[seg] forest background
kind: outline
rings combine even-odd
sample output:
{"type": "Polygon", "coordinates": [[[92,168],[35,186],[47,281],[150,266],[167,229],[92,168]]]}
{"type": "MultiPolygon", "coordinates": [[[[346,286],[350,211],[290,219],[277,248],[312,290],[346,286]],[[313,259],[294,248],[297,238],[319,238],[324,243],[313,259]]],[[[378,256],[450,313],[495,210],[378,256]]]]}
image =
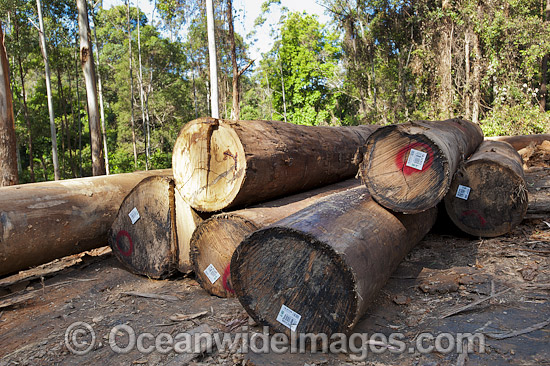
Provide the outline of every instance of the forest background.
{"type": "MultiPolygon", "coordinates": [[[[262,13],[245,35],[236,32],[235,22],[243,21],[230,0],[214,1],[218,64],[220,117],[245,120],[264,119],[311,125],[389,124],[421,119],[436,120],[459,116],[480,124],[486,136],[550,133],[550,99],[548,95],[550,40],[550,0],[445,0],[441,1],[419,0],[317,0],[326,10],[329,21],[324,25],[315,15],[289,11],[277,0],[269,0],[262,4],[262,13]],[[271,48],[257,59],[251,59],[251,51],[269,14],[277,14],[280,20],[270,26],[271,48]]],[[[87,5],[105,133],[102,156],[110,173],[170,167],[172,146],[181,127],[188,121],[210,114],[208,51],[205,2],[200,0],[154,0],[152,19],[130,2],[104,9],[101,1],[87,5]]],[[[15,121],[19,183],[55,179],[44,60],[39,43],[37,1],[0,0],[0,16],[8,59],[15,121]]],[[[80,60],[76,1],[72,0],[42,0],[41,5],[51,79],[53,110],[61,179],[93,175],[86,96],[80,60]]]]}

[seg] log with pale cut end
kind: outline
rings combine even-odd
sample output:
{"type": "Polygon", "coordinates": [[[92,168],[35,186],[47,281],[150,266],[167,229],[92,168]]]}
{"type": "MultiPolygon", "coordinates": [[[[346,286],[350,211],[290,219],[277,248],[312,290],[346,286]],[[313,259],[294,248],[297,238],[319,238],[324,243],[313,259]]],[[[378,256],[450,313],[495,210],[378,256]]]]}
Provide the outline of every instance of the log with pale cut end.
{"type": "Polygon", "coordinates": [[[227,213],[217,214],[199,224],[193,235],[191,242],[191,257],[195,274],[200,285],[211,294],[222,297],[234,297],[230,276],[230,262],[234,251],[243,239],[248,235],[257,230],[267,226],[313,204],[328,195],[358,186],[360,182],[354,179],[345,181],[333,184],[328,186],[297,194],[259,205],[227,213]]]}
{"type": "Polygon", "coordinates": [[[245,239],[234,252],[231,263],[232,284],[241,304],[257,322],[269,325],[273,331],[289,334],[291,330],[301,333],[349,333],[400,262],[410,250],[430,229],[436,218],[436,208],[414,215],[395,215],[372,200],[365,187],[358,187],[328,196],[320,201],[266,228],[256,231],[245,239]]]}
{"type": "Polygon", "coordinates": [[[167,277],[175,272],[177,260],[177,248],[176,239],[174,183],[172,177],[149,177],[140,182],[128,195],[121,204],[118,214],[111,228],[109,235],[109,243],[115,255],[125,266],[130,272],[157,279],[167,277]]]}
{"type": "Polygon", "coordinates": [[[478,125],[458,118],[442,121],[420,121],[383,127],[374,132],[367,141],[365,156],[360,168],[362,177],[372,197],[383,206],[395,212],[410,213],[418,213],[435,206],[443,199],[448,190],[454,174],[460,162],[471,155],[483,140],[483,134],[478,125]]]}
{"type": "Polygon", "coordinates": [[[456,173],[445,200],[446,211],[454,223],[463,231],[472,235],[484,237],[495,237],[509,232],[522,221],[526,213],[528,205],[527,192],[521,157],[509,143],[494,141],[485,141],[471,157],[463,163],[456,173]]]}
{"type": "Polygon", "coordinates": [[[190,238],[196,226],[202,219],[182,198],[177,190],[172,176],[158,176],[145,178],[131,191],[121,204],[118,214],[111,228],[109,235],[109,243],[116,257],[133,273],[150,277],[155,279],[168,277],[178,270],[185,273],[191,271],[189,255],[189,244],[190,238]]]}
{"type": "Polygon", "coordinates": [[[0,188],[0,276],[33,266],[42,264],[55,259],[89,250],[106,245],[108,232],[116,216],[122,201],[135,185],[148,176],[171,174],[171,169],[120,174],[27,184],[0,188]]]}
{"type": "Polygon", "coordinates": [[[357,164],[362,156],[364,144],[367,138],[377,127],[370,125],[347,127],[306,126],[274,121],[231,121],[209,118],[204,118],[188,122],[180,132],[173,150],[172,164],[177,187],[190,205],[200,211],[210,212],[236,206],[256,203],[329,184],[353,177],[357,172],[357,164]]]}

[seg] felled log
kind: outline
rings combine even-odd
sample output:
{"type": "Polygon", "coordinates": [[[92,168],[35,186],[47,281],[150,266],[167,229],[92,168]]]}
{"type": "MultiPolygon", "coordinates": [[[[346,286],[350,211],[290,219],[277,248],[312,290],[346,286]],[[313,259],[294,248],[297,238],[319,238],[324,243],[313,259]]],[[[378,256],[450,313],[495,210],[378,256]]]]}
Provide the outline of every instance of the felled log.
{"type": "Polygon", "coordinates": [[[410,213],[417,213],[435,206],[443,199],[449,188],[453,176],[460,162],[472,154],[483,140],[483,134],[478,125],[458,118],[442,121],[420,121],[383,127],[374,132],[367,141],[365,157],[360,168],[362,177],[372,197],[381,205],[395,212],[410,213]]]}
{"type": "Polygon", "coordinates": [[[132,273],[156,279],[165,278],[173,274],[178,270],[185,272],[190,271],[189,250],[189,241],[196,224],[200,218],[190,207],[187,203],[179,198],[175,197],[180,195],[175,189],[175,184],[172,176],[152,176],[144,179],[128,194],[122,203],[109,233],[109,244],[118,260],[132,273]]]}
{"type": "Polygon", "coordinates": [[[533,219],[548,219],[550,212],[550,168],[546,167],[534,167],[525,171],[525,177],[527,185],[528,195],[528,206],[526,218],[533,219]]]}
{"type": "Polygon", "coordinates": [[[362,156],[362,148],[367,138],[377,127],[370,125],[347,127],[306,126],[274,121],[231,121],[209,118],[202,118],[187,123],[180,132],[174,147],[172,161],[176,186],[181,192],[185,200],[194,208],[200,211],[210,212],[247,204],[252,204],[344,180],[353,177],[358,172],[356,164],[362,156]]]}
{"type": "Polygon", "coordinates": [[[523,220],[528,206],[528,198],[521,157],[509,143],[494,141],[484,141],[473,155],[461,165],[455,175],[448,193],[444,200],[447,213],[456,226],[468,234],[484,237],[493,237],[505,234],[510,231],[523,220]]]}
{"type": "Polygon", "coordinates": [[[217,214],[199,224],[191,239],[191,259],[196,278],[200,285],[209,293],[221,297],[234,297],[230,276],[230,262],[234,251],[245,237],[255,231],[295,213],[300,210],[313,204],[328,195],[357,186],[361,183],[355,179],[342,182],[255,206],[227,213],[217,214]]]}
{"type": "Polygon", "coordinates": [[[365,311],[372,300],[407,253],[430,229],[436,218],[436,208],[415,215],[395,215],[372,200],[364,186],[328,196],[316,203],[266,228],[256,231],[245,239],[234,252],[231,263],[231,274],[233,287],[239,300],[247,311],[257,322],[271,326],[275,332],[322,333],[349,333],[365,311]]]}
{"type": "Polygon", "coordinates": [[[0,188],[0,272],[1,276],[62,257],[106,245],[108,232],[124,198],[138,182],[149,176],[171,174],[171,169],[121,174],[28,184],[0,188]]]}
{"type": "Polygon", "coordinates": [[[513,146],[515,150],[519,150],[526,147],[532,143],[537,145],[543,142],[543,141],[550,140],[550,134],[535,134],[531,135],[507,136],[502,136],[486,137],[485,140],[506,142],[513,146]]]}

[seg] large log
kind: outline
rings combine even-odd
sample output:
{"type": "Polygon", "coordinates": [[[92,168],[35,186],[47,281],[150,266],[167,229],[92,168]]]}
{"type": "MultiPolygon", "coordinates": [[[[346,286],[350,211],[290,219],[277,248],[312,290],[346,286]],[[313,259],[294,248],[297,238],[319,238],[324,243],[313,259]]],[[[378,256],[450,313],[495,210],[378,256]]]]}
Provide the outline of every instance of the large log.
{"type": "Polygon", "coordinates": [[[171,169],[102,176],[29,184],[0,188],[0,276],[63,257],[106,245],[108,232],[123,200],[133,187],[147,176],[171,174],[171,169]]]}
{"type": "Polygon", "coordinates": [[[526,218],[531,219],[548,219],[550,211],[550,167],[534,167],[525,171],[525,179],[527,184],[528,196],[528,206],[526,218]]]}
{"type": "Polygon", "coordinates": [[[362,177],[372,197],[381,205],[395,212],[410,213],[417,213],[435,206],[442,200],[447,192],[454,174],[460,162],[472,154],[483,140],[483,133],[478,125],[458,118],[442,121],[420,121],[383,127],[374,132],[367,141],[365,157],[360,168],[362,177]]]}
{"type": "Polygon", "coordinates": [[[300,210],[315,203],[325,196],[357,186],[361,183],[353,179],[320,188],[240,210],[215,215],[198,225],[191,240],[191,260],[198,283],[209,293],[220,297],[230,297],[234,296],[230,278],[230,262],[234,251],[245,237],[255,231],[295,213],[300,210]]]}
{"type": "Polygon", "coordinates": [[[290,329],[299,333],[349,333],[361,317],[376,294],[412,247],[429,231],[436,218],[436,208],[414,215],[395,215],[372,200],[364,186],[332,195],[266,228],[256,231],[245,239],[234,252],[231,263],[231,273],[234,289],[242,305],[257,322],[269,325],[273,331],[290,334],[290,329]]]}
{"type": "Polygon", "coordinates": [[[485,140],[507,142],[513,146],[515,150],[520,150],[526,147],[532,143],[537,145],[543,142],[543,141],[550,140],[550,134],[535,134],[533,135],[529,135],[507,136],[502,136],[486,137],[485,140]]]}
{"type": "Polygon", "coordinates": [[[447,213],[456,226],[468,234],[484,237],[495,237],[509,232],[523,220],[528,206],[527,192],[521,157],[513,147],[508,143],[496,141],[484,141],[473,155],[459,167],[451,184],[449,191],[444,200],[447,213]]]}
{"type": "Polygon", "coordinates": [[[204,118],[188,122],[180,132],[174,147],[172,161],[176,186],[190,205],[197,210],[209,212],[247,204],[252,204],[344,180],[353,177],[357,172],[356,164],[362,156],[363,146],[367,138],[377,127],[370,125],[350,127],[305,126],[273,121],[231,121],[209,118],[204,118]]]}
{"type": "Polygon", "coordinates": [[[128,194],[122,203],[109,233],[109,243],[115,255],[119,260],[130,272],[156,279],[165,278],[173,274],[178,270],[185,272],[190,272],[189,247],[190,238],[200,218],[187,203],[176,196],[180,196],[175,188],[175,184],[172,176],[152,176],[144,179],[128,194]]]}

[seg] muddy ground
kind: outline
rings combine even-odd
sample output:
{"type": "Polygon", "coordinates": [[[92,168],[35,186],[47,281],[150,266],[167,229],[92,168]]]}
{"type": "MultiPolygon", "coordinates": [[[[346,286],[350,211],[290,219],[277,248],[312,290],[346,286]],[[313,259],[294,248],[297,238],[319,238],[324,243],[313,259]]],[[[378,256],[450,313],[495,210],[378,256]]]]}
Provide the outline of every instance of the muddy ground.
{"type": "MultiPolygon", "coordinates": [[[[158,281],[137,276],[125,271],[106,247],[85,255],[69,257],[34,270],[33,276],[22,274],[0,280],[0,365],[162,365],[169,364],[318,365],[537,365],[550,364],[550,292],[550,225],[539,219],[525,221],[510,234],[502,237],[482,240],[461,235],[442,222],[413,250],[399,267],[355,330],[370,335],[400,333],[406,346],[405,352],[395,353],[387,349],[379,354],[369,351],[364,362],[353,359],[354,353],[329,354],[260,354],[216,349],[191,357],[187,354],[153,352],[146,355],[135,349],[125,354],[116,353],[109,344],[109,334],[116,325],[130,325],[136,333],[150,332],[155,336],[164,332],[174,335],[202,326],[214,332],[240,332],[243,326],[250,332],[261,332],[261,327],[249,325],[249,319],[236,299],[223,299],[208,295],[191,276],[158,281]],[[485,352],[457,353],[456,348],[448,353],[434,351],[426,354],[411,350],[421,333],[430,332],[435,336],[444,332],[455,336],[459,333],[471,333],[484,332],[486,343],[485,352]],[[64,340],[67,327],[78,321],[87,322],[93,329],[97,337],[92,348],[85,356],[71,353],[64,340]],[[460,311],[462,307],[484,299],[479,304],[460,311]],[[165,299],[144,296],[159,296],[169,296],[165,299]],[[510,336],[502,339],[490,338],[500,336],[510,336]]],[[[127,344],[128,336],[122,332],[114,335],[121,349],[127,344]]],[[[82,336],[78,340],[90,342],[90,336],[82,336]]]]}

